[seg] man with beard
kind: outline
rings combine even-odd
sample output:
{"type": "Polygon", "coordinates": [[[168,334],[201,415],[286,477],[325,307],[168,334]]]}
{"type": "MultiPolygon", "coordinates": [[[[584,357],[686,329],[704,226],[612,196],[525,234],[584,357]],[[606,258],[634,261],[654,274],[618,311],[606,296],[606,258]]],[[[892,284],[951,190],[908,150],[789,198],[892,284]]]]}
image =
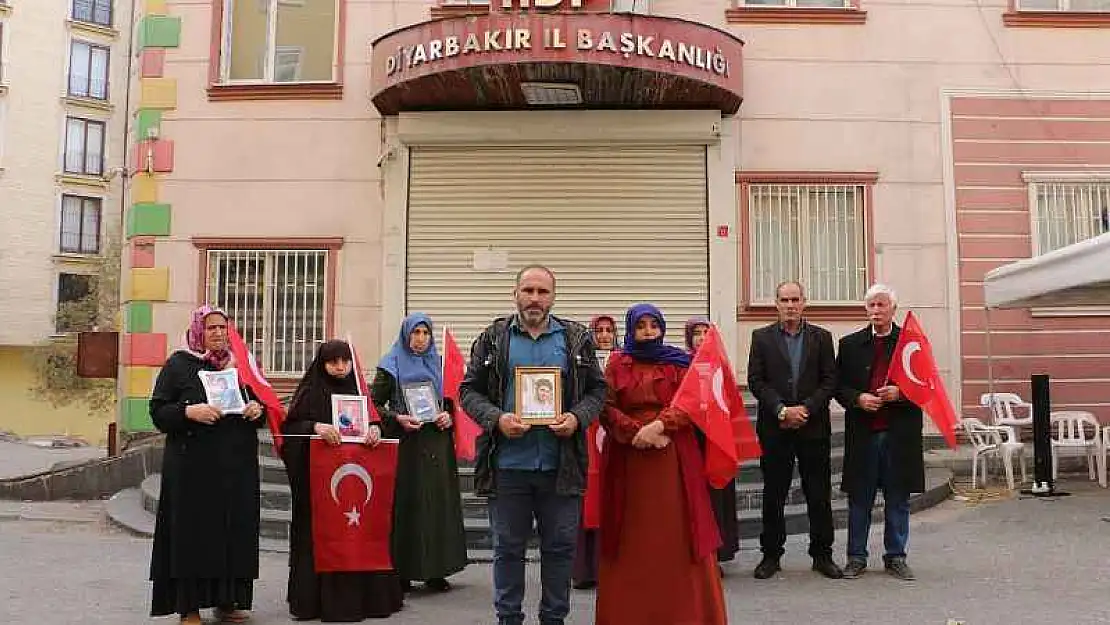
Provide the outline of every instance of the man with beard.
{"type": "Polygon", "coordinates": [[[523,625],[522,603],[525,591],[525,551],[532,534],[533,517],[537,520],[540,541],[542,598],[539,609],[540,625],[563,625],[569,610],[570,585],[587,464],[583,432],[601,413],[607,388],[596,358],[594,338],[585,326],[549,314],[555,299],[555,277],[549,268],[531,265],[519,271],[513,292],[517,314],[496,320],[475,340],[465,378],[459,390],[463,408],[484,428],[479,438],[475,477],[477,494],[489,496],[490,523],[494,537],[494,604],[499,625],[523,625]],[[514,370],[519,367],[560,367],[565,411],[549,426],[529,426],[517,414],[514,370]]]}

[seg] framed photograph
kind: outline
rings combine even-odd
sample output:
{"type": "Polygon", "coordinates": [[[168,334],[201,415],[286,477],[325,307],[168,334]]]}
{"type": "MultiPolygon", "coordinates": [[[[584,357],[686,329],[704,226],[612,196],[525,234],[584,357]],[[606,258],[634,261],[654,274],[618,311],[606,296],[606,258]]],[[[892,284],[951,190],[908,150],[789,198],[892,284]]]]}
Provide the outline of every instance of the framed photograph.
{"type": "Polygon", "coordinates": [[[246,402],[239,388],[237,370],[236,368],[230,368],[219,371],[199,371],[198,373],[205,391],[207,404],[208,403],[220,410],[221,414],[242,414],[246,407],[246,402]]]}
{"type": "Polygon", "coordinates": [[[369,414],[366,396],[333,394],[331,398],[332,408],[332,423],[339,431],[342,442],[364,443],[367,439],[369,431],[369,414]]]}
{"type": "Polygon", "coordinates": [[[514,369],[517,413],[524,422],[533,425],[549,425],[555,422],[556,417],[562,413],[562,390],[561,385],[562,373],[560,367],[518,367],[514,369]]]}
{"type": "Polygon", "coordinates": [[[596,352],[596,356],[598,360],[601,371],[603,372],[606,370],[608,361],[612,352],[611,350],[607,350],[598,349],[596,352]]]}
{"type": "Polygon", "coordinates": [[[436,391],[431,382],[421,382],[404,385],[402,389],[409,415],[417,418],[422,422],[433,422],[441,410],[436,391]]]}

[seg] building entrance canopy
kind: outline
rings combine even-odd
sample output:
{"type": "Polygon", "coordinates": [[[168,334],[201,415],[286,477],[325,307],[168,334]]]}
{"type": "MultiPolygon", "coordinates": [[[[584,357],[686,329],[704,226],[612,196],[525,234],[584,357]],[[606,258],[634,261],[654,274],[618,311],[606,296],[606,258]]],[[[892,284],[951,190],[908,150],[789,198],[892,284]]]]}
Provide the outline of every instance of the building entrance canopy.
{"type": "Polygon", "coordinates": [[[742,101],[742,41],[730,34],[702,24],[681,19],[633,14],[592,13],[494,12],[487,14],[432,20],[386,34],[372,44],[371,99],[383,116],[406,111],[453,111],[573,108],[604,109],[716,109],[727,115],[736,113],[742,101]]]}

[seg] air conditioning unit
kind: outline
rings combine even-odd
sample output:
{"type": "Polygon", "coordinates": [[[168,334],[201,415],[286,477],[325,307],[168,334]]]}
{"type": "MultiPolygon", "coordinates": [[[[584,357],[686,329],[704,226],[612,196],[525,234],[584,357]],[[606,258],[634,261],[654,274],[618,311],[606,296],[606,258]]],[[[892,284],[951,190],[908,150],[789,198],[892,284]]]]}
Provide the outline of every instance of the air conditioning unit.
{"type": "Polygon", "coordinates": [[[652,0],[611,0],[611,13],[628,13],[651,14],[650,4],[652,0]]]}

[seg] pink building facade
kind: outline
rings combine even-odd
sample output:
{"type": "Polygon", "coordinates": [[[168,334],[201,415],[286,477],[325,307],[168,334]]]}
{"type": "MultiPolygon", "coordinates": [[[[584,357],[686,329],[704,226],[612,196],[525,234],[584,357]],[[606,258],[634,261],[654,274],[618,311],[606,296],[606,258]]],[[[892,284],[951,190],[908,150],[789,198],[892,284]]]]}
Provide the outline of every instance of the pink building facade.
{"type": "Polygon", "coordinates": [[[544,262],[560,275],[557,310],[579,320],[645,299],[661,302],[673,326],[689,315],[706,315],[720,325],[742,380],[751,330],[773,319],[773,285],[798,278],[808,287],[812,320],[841,335],[865,324],[860,299],[870,282],[889,282],[925,325],[954,400],[972,417],[988,387],[1028,395],[1029,373],[1052,374],[1054,408],[1088,410],[1110,420],[1110,310],[1065,308],[985,313],[981,279],[993,267],[1099,234],[1110,228],[1110,74],[1103,51],[1110,42],[1110,15],[1073,0],[902,2],[766,0],[541,1],[508,3],[332,0],[147,0],[136,7],[145,42],[132,112],[136,174],[129,179],[124,427],[143,430],[149,382],[198,301],[229,307],[279,386],[298,376],[319,340],[350,334],[370,362],[393,340],[404,313],[424,309],[467,343],[486,320],[509,311],[512,276],[524,263],[544,262]]]}

